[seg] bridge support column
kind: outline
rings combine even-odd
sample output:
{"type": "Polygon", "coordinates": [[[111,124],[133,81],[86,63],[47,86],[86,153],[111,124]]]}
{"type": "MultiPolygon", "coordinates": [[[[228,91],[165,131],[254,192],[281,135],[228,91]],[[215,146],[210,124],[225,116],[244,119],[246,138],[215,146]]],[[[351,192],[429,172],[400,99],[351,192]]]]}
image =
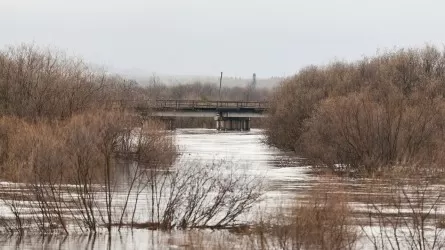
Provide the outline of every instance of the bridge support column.
{"type": "Polygon", "coordinates": [[[216,129],[220,131],[249,131],[250,129],[250,118],[246,117],[227,117],[217,116],[215,117],[216,125],[216,129]]]}

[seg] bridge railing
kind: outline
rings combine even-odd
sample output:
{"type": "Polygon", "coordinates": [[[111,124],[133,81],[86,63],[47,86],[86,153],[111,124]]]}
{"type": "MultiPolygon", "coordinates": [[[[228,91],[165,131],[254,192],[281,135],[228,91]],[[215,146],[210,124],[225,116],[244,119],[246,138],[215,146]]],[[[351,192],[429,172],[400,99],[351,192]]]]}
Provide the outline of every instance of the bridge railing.
{"type": "Polygon", "coordinates": [[[111,107],[121,108],[122,107],[145,110],[156,109],[172,109],[176,110],[187,109],[253,109],[261,111],[267,110],[268,106],[268,102],[250,101],[212,101],[190,100],[116,100],[110,102],[111,107]]]}
{"type": "Polygon", "coordinates": [[[193,109],[216,108],[214,109],[221,108],[242,108],[263,109],[267,109],[267,102],[249,101],[208,101],[186,100],[156,100],[155,108],[159,108],[180,109],[193,109]]]}

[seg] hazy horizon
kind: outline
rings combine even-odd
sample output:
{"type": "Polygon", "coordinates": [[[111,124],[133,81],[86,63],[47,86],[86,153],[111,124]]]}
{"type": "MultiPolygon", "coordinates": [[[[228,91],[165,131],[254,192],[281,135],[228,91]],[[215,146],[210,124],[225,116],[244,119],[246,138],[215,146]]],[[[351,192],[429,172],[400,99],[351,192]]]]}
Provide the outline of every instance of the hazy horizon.
{"type": "Polygon", "coordinates": [[[435,1],[394,0],[390,2],[381,0],[371,1],[342,0],[338,1],[319,0],[315,1],[265,0],[223,1],[137,0],[119,1],[115,0],[73,1],[41,0],[1,0],[0,5],[0,47],[25,43],[33,43],[40,46],[51,46],[82,57],[88,62],[106,67],[110,72],[136,76],[149,76],[154,72],[159,75],[216,76],[223,70],[225,76],[248,78],[255,72],[259,78],[280,77],[292,75],[305,66],[312,64],[327,64],[334,60],[355,60],[367,56],[375,55],[376,51],[404,47],[419,47],[427,43],[442,46],[445,39],[445,32],[441,27],[445,20],[442,10],[445,2],[435,1]]]}

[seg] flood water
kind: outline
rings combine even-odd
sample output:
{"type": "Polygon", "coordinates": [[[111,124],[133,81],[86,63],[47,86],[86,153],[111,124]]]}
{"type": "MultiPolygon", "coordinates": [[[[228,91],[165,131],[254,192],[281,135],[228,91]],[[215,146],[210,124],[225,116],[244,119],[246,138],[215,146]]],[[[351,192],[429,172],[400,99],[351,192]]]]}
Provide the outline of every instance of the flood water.
{"type": "MultiPolygon", "coordinates": [[[[277,206],[284,206],[295,201],[299,194],[312,184],[313,177],[309,174],[309,168],[301,165],[298,158],[265,144],[263,130],[253,129],[248,132],[219,132],[207,129],[177,129],[174,136],[180,155],[175,168],[187,167],[188,164],[208,164],[223,161],[249,175],[258,177],[264,185],[265,192],[258,205],[253,208],[251,212],[242,218],[247,221],[253,220],[258,213],[267,213],[268,210],[272,211],[277,206]]],[[[44,237],[27,234],[23,237],[13,236],[0,237],[1,249],[174,249],[187,247],[183,240],[193,234],[196,239],[198,234],[202,241],[211,242],[213,237],[227,237],[222,233],[217,233],[207,230],[179,231],[167,232],[138,229],[133,231],[125,230],[119,232],[113,232],[111,236],[106,233],[100,233],[95,236],[79,234],[61,235],[56,235],[44,237]]]]}
{"type": "MultiPolygon", "coordinates": [[[[422,207],[412,207],[409,199],[393,201],[387,199],[397,192],[389,187],[398,181],[394,178],[387,183],[381,182],[374,184],[375,179],[355,178],[321,178],[313,173],[312,169],[302,163],[301,159],[296,156],[269,146],[264,143],[265,138],[262,130],[254,129],[248,132],[220,132],[208,129],[177,129],[173,136],[180,155],[172,169],[187,169],[196,166],[214,166],[218,167],[229,166],[235,170],[234,174],[245,174],[261,181],[263,190],[263,194],[249,212],[240,216],[237,220],[240,224],[254,222],[262,216],[266,216],[275,212],[280,209],[288,207],[304,200],[308,190],[321,190],[321,194],[341,192],[349,196],[348,201],[359,220],[366,217],[370,210],[366,199],[370,197],[382,197],[381,200],[373,200],[383,205],[381,217],[388,223],[387,214],[394,214],[398,216],[405,216],[413,211],[419,215],[424,214],[424,210],[433,211],[428,204],[438,201],[437,194],[441,195],[443,185],[436,186],[432,185],[427,191],[434,195],[431,200],[426,192],[420,193],[408,185],[403,194],[406,197],[411,195],[425,198],[422,207]],[[372,183],[371,188],[367,183],[372,183]]],[[[252,245],[242,245],[250,240],[241,234],[234,234],[227,230],[218,230],[202,229],[166,231],[143,229],[133,229],[123,228],[119,233],[115,228],[110,235],[104,228],[94,235],[89,235],[75,230],[67,236],[62,234],[41,236],[38,231],[27,233],[23,236],[0,234],[0,249],[187,249],[251,249],[252,245]]],[[[146,222],[150,209],[150,197],[146,195],[141,195],[136,217],[141,222],[146,222]]],[[[358,249],[375,249],[365,238],[361,237],[357,245],[358,249]]],[[[125,180],[132,165],[123,165],[121,174],[122,185],[126,185],[125,180]]],[[[371,225],[362,227],[364,233],[381,233],[380,229],[371,225]]],[[[10,212],[5,204],[0,204],[0,211],[3,215],[10,212]]],[[[125,193],[117,192],[114,204],[121,204],[118,197],[124,197],[125,193]]],[[[445,209],[433,210],[445,218],[445,209]]],[[[8,183],[0,182],[0,189],[8,187],[8,183]]],[[[443,230],[440,236],[445,238],[445,234],[443,230]]],[[[409,218],[403,222],[411,223],[409,218]]],[[[440,196],[440,202],[445,202],[440,196]]],[[[134,198],[129,198],[132,204],[134,198]]],[[[370,209],[374,210],[375,206],[370,209]]]]}
{"type": "Polygon", "coordinates": [[[265,138],[262,130],[254,129],[249,132],[218,132],[214,130],[202,129],[185,129],[177,131],[177,144],[181,153],[181,158],[186,159],[197,160],[202,163],[218,162],[220,160],[226,161],[240,169],[245,170],[248,174],[257,176],[263,180],[267,190],[264,199],[264,203],[271,205],[277,204],[277,202],[288,202],[295,199],[295,195],[298,195],[299,191],[306,189],[312,182],[315,178],[309,174],[310,167],[306,166],[302,166],[299,158],[291,154],[269,146],[264,141],[265,138]]]}

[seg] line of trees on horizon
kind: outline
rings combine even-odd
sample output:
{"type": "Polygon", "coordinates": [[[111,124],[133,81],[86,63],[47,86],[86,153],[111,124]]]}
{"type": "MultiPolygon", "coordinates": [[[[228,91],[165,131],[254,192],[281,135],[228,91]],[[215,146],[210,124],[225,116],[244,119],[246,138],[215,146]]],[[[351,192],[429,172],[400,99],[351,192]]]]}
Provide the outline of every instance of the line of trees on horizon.
{"type": "MultiPolygon", "coordinates": [[[[203,82],[197,81],[190,83],[186,83],[168,84],[162,81],[160,77],[156,75],[152,75],[143,87],[149,99],[163,99],[198,100],[219,100],[219,83],[211,82],[203,82]]],[[[252,81],[249,81],[243,86],[221,86],[221,100],[230,101],[266,101],[270,93],[270,89],[266,88],[258,88],[254,86],[252,81]]]]}

